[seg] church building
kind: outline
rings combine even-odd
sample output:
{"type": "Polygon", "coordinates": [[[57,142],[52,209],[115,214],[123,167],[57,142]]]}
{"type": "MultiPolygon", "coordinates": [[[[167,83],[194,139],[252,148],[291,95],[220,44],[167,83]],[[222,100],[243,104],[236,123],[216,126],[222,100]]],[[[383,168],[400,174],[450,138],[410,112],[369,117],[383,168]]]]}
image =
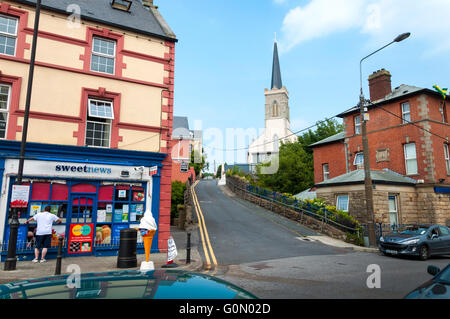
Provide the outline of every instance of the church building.
{"type": "Polygon", "coordinates": [[[286,88],[282,85],[281,72],[278,53],[277,43],[275,40],[274,47],[271,88],[265,90],[265,129],[261,135],[249,145],[247,159],[248,164],[256,164],[269,161],[272,156],[278,153],[281,142],[295,142],[298,138],[290,129],[289,93],[286,88]]]}

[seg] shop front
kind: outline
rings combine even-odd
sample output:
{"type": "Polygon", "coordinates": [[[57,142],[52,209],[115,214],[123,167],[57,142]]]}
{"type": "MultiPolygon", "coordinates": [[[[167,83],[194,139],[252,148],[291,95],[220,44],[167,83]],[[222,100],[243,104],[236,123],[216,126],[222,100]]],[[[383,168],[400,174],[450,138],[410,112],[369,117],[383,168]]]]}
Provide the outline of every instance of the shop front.
{"type": "MultiPolygon", "coordinates": [[[[33,259],[33,244],[36,226],[33,222],[25,224],[26,220],[41,211],[47,206],[51,207],[51,212],[60,218],[63,222],[53,225],[52,243],[48,253],[49,258],[56,256],[58,245],[58,238],[64,238],[64,253],[66,257],[91,255],[100,256],[117,255],[121,229],[137,228],[146,210],[150,209],[157,223],[159,219],[159,184],[161,163],[166,154],[128,151],[106,150],[100,155],[91,148],[59,146],[68,157],[46,157],[42,149],[34,156],[26,156],[23,182],[19,189],[15,183],[19,162],[17,158],[1,157],[0,166],[2,170],[0,212],[0,237],[2,241],[2,261],[6,256],[7,245],[9,238],[9,226],[8,217],[14,205],[21,203],[17,244],[17,254],[20,260],[33,259]],[[90,155],[88,159],[82,155],[90,155]],[[76,150],[77,154],[72,153],[76,150]]],[[[158,252],[157,232],[152,247],[152,252],[158,252]]],[[[138,253],[143,251],[142,239],[138,237],[138,253]]]]}

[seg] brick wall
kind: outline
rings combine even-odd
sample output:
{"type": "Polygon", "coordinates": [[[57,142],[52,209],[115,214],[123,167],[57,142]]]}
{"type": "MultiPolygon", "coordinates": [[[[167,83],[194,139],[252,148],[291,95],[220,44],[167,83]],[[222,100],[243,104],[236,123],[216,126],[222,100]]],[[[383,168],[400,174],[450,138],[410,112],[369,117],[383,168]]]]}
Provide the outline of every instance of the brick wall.
{"type": "Polygon", "coordinates": [[[333,178],[346,173],[345,152],[345,147],[343,141],[336,142],[327,144],[320,146],[314,147],[313,151],[314,163],[314,182],[317,183],[324,181],[323,170],[323,164],[328,163],[329,165],[329,178],[333,178]]]}

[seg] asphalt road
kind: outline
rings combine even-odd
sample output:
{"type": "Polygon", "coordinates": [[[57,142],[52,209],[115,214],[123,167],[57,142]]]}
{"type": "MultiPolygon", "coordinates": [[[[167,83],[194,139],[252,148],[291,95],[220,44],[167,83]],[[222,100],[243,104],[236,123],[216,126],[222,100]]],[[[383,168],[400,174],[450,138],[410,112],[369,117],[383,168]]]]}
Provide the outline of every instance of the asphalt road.
{"type": "MultiPolygon", "coordinates": [[[[443,267],[450,263],[450,257],[435,257],[425,262],[413,259],[387,257],[377,253],[356,252],[350,249],[339,248],[308,240],[308,236],[317,235],[312,230],[236,197],[226,188],[217,186],[216,180],[206,180],[200,182],[195,189],[203,215],[211,246],[218,263],[216,268],[205,272],[233,283],[247,290],[261,298],[284,299],[310,299],[323,298],[327,299],[346,298],[354,299],[365,298],[402,298],[410,291],[431,278],[426,272],[427,266],[431,264],[443,267]],[[367,280],[373,273],[368,271],[369,265],[377,265],[380,270],[380,288],[368,288],[367,280]]],[[[201,236],[196,236],[198,241],[196,245],[203,258],[201,236]]]]}

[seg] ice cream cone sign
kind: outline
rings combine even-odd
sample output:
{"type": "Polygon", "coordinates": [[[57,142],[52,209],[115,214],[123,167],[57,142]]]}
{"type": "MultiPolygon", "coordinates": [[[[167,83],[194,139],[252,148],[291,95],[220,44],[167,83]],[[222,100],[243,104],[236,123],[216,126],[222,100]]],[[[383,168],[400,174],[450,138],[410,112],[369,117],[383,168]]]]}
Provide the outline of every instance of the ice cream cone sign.
{"type": "Polygon", "coordinates": [[[149,208],[145,211],[144,216],[140,221],[139,230],[143,238],[145,252],[146,260],[141,263],[141,270],[153,270],[154,268],[153,264],[150,260],[150,255],[152,242],[155,232],[156,234],[157,226],[155,220],[149,208]]]}

